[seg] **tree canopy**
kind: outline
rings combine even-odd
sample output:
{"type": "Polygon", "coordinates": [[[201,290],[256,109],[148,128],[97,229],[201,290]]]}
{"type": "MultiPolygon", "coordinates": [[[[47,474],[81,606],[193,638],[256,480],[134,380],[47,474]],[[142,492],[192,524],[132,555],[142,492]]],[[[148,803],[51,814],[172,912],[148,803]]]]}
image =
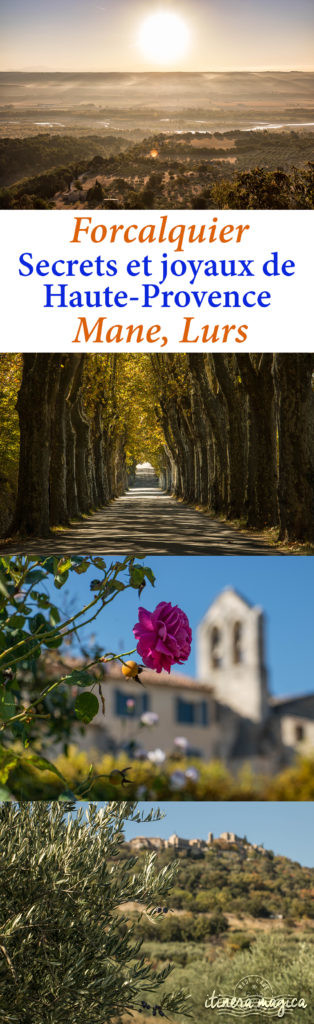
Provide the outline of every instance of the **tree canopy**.
{"type": "Polygon", "coordinates": [[[8,391],[4,388],[5,425],[0,444],[4,448],[12,424],[12,463],[17,473],[17,429],[13,392],[17,400],[20,430],[19,470],[15,513],[7,527],[10,534],[48,537],[51,527],[66,524],[102,506],[123,493],[134,478],[136,462],[148,461],[153,465],[163,487],[179,499],[255,528],[277,527],[280,540],[312,542],[314,533],[313,354],[246,354],[217,353],[86,355],[26,354],[9,362],[8,391]]]}

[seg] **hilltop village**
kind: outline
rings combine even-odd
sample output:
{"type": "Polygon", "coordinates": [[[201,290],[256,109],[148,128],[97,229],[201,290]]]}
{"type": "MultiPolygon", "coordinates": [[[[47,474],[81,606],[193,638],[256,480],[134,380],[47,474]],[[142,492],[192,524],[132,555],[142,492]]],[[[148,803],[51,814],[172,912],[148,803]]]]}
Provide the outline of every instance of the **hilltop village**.
{"type": "Polygon", "coordinates": [[[131,847],[132,852],[137,852],[143,849],[150,851],[160,851],[172,849],[184,854],[196,856],[201,855],[210,847],[215,847],[218,851],[220,846],[224,851],[228,847],[233,847],[240,853],[247,854],[253,850],[265,855],[268,853],[262,845],[248,843],[248,839],[237,836],[234,832],[222,832],[215,840],[214,834],[210,831],[206,840],[196,838],[190,839],[181,838],[175,833],[171,835],[168,839],[163,839],[159,837],[154,837],[140,836],[130,840],[128,845],[131,847]]]}

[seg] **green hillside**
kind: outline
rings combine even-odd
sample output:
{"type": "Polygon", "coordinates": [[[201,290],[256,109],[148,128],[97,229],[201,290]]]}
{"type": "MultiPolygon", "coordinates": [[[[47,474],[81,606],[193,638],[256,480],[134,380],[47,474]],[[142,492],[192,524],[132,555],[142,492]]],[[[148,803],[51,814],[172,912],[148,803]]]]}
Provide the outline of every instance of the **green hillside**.
{"type": "MultiPolygon", "coordinates": [[[[248,843],[241,847],[217,839],[202,855],[169,849],[157,853],[157,863],[163,866],[171,859],[178,859],[177,882],[171,893],[171,916],[165,916],[158,929],[159,936],[168,939],[179,927],[179,919],[174,912],[192,915],[197,931],[196,939],[200,937],[199,919],[202,915],[232,914],[239,917],[248,915],[255,919],[266,921],[274,919],[292,922],[299,925],[302,920],[307,917],[314,921],[314,868],[307,868],[282,856],[275,856],[272,851],[261,852],[248,843]]],[[[146,937],[153,937],[154,932],[148,922],[142,922],[141,927],[146,937]]],[[[177,941],[181,938],[177,931],[172,937],[177,941]]],[[[138,857],[142,858],[146,855],[144,850],[139,852],[138,857]]],[[[126,848],[130,853],[131,847],[126,844],[126,848]]]]}
{"type": "MultiPolygon", "coordinates": [[[[187,988],[191,994],[191,1015],[196,1024],[221,1020],[218,1010],[205,1008],[205,998],[214,991],[231,995],[242,978],[254,974],[266,980],[275,996],[285,993],[304,1000],[308,1006],[298,1009],[298,1015],[287,1011],[286,1016],[297,1024],[309,1024],[313,1021],[314,895],[314,868],[307,868],[282,856],[276,856],[270,851],[260,852],[248,844],[242,850],[229,843],[217,841],[201,856],[188,855],[169,850],[156,854],[157,864],[161,866],[178,857],[177,881],[167,908],[161,908],[160,916],[151,919],[133,904],[129,909],[130,922],[134,924],[136,934],[144,940],[141,951],[160,968],[170,961],[176,966],[165,986],[167,992],[178,985],[187,988]]],[[[134,1015],[136,1024],[153,1021],[149,1008],[143,1007],[143,1015],[134,1015]]],[[[263,1024],[268,1017],[258,1014],[253,1016],[256,1024],[263,1024]]],[[[122,856],[128,856],[132,847],[126,844],[122,856]]],[[[223,1024],[234,1019],[227,1014],[223,1024]]],[[[138,853],[139,860],[145,857],[145,851],[138,853]]],[[[147,1007],[153,1004],[147,994],[147,1007]]],[[[179,1016],[178,1021],[182,1024],[186,1018],[179,1016]]]]}

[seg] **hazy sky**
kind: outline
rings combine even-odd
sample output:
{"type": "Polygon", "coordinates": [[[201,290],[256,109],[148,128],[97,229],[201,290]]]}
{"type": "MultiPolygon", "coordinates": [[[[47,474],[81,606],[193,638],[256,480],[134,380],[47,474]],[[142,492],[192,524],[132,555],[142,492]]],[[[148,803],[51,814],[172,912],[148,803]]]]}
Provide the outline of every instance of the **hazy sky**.
{"type": "MultiPolygon", "coordinates": [[[[275,854],[286,856],[308,867],[314,867],[314,818],[313,803],[285,803],[195,802],[173,802],[158,803],[158,807],[166,815],[161,822],[142,824],[127,823],[125,831],[127,840],[139,835],[168,837],[175,832],[183,838],[207,838],[208,832],[212,831],[216,838],[222,831],[232,831],[243,837],[245,834],[251,843],[263,844],[266,849],[273,850],[275,854]]],[[[139,809],[147,814],[154,805],[142,801],[139,809]]]]}
{"type": "Polygon", "coordinates": [[[42,71],[125,71],[165,70],[198,71],[245,70],[250,69],[313,70],[314,10],[313,0],[230,0],[147,0],[53,0],[0,0],[2,48],[1,70],[42,71]],[[176,15],[181,21],[177,31],[173,31],[170,59],[162,66],[157,51],[168,46],[169,33],[165,31],[148,31],[141,46],[137,43],[145,20],[156,13],[176,15]],[[182,49],[179,44],[182,29],[182,49]]]}
{"type": "MultiPolygon", "coordinates": [[[[113,650],[119,653],[129,651],[135,646],[132,629],[137,619],[139,603],[152,611],[159,601],[166,600],[183,608],[189,619],[193,632],[192,654],[189,661],[174,670],[195,676],[195,631],[197,625],[216,596],[226,585],[232,585],[253,604],[259,604],[266,612],[267,663],[270,670],[270,686],[274,695],[314,691],[313,664],[313,559],[309,557],[173,557],[147,557],[146,564],[151,566],[156,576],[155,589],[148,584],[139,602],[136,590],[128,590],[117,597],[82,634],[86,643],[92,631],[104,651],[113,650]]],[[[71,599],[75,608],[81,608],[89,598],[89,583],[97,574],[94,569],[83,575],[75,576],[71,585],[67,584],[64,592],[53,590],[55,604],[64,605],[71,599]]]]}

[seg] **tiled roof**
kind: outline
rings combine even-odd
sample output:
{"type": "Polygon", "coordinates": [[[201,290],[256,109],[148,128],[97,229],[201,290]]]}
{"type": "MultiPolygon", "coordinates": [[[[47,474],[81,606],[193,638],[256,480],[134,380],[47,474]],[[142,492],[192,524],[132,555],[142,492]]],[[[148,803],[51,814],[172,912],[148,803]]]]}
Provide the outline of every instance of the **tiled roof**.
{"type": "MultiPolygon", "coordinates": [[[[165,672],[157,673],[152,670],[146,669],[140,674],[140,679],[144,686],[184,688],[201,691],[212,692],[212,686],[208,683],[203,683],[191,677],[186,676],[178,672],[172,672],[169,674],[165,672]]],[[[126,681],[123,677],[120,664],[116,663],[109,667],[106,676],[115,682],[119,679],[122,683],[126,681]]]]}
{"type": "Polygon", "coordinates": [[[277,708],[284,707],[288,705],[296,703],[300,704],[309,700],[314,700],[314,692],[310,693],[289,695],[282,697],[270,697],[269,702],[272,707],[277,708]]]}
{"type": "MultiPolygon", "coordinates": [[[[165,672],[157,673],[152,670],[144,669],[140,676],[141,681],[143,685],[148,687],[152,686],[160,688],[165,687],[170,688],[187,689],[200,692],[213,693],[213,688],[210,683],[202,682],[191,677],[183,675],[179,672],[172,672],[169,674],[165,672]]],[[[52,652],[44,656],[45,668],[49,678],[61,673],[65,674],[67,670],[69,673],[74,670],[84,669],[85,665],[83,659],[64,656],[63,660],[56,654],[52,652]]],[[[102,663],[96,667],[97,676],[100,671],[106,682],[112,681],[116,684],[118,680],[122,683],[126,681],[122,673],[122,667],[120,662],[113,662],[108,664],[102,663]]],[[[93,673],[93,669],[91,669],[91,676],[93,673]]],[[[129,681],[134,683],[134,679],[129,681]]]]}

